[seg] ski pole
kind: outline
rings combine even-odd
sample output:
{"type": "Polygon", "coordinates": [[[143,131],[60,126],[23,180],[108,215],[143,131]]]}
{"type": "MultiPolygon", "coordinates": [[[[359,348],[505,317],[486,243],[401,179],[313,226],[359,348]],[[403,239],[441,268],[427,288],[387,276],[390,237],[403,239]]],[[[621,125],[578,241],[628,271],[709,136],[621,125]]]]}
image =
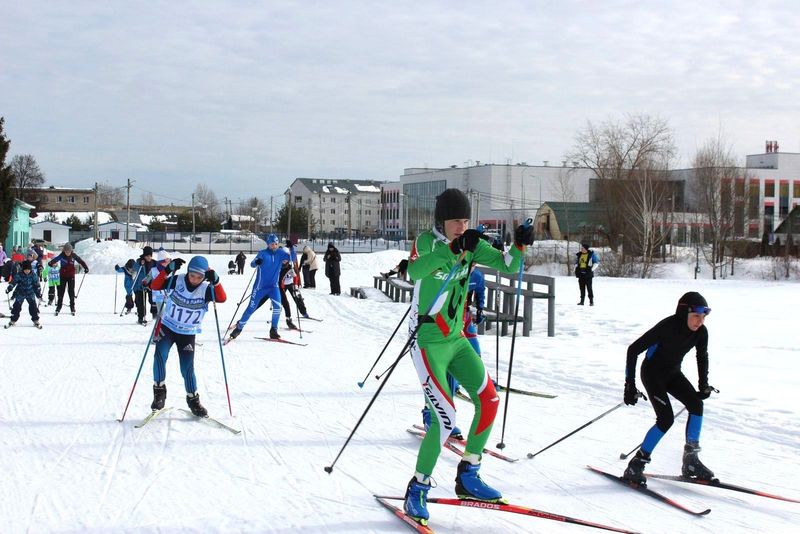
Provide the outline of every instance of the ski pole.
{"type": "MultiPolygon", "coordinates": [[[[388,366],[384,371],[379,374],[375,375],[375,380],[380,380],[392,367],[392,365],[388,366]]],[[[404,355],[410,351],[410,347],[404,351],[403,355],[404,355]]]]}
{"type": "MultiPolygon", "coordinates": [[[[165,305],[167,298],[161,304],[144,352],[138,371],[121,418],[117,422],[123,422],[130,404],[134,392],[150,346],[154,338],[155,332],[159,324],[165,305]]],[[[177,280],[177,273],[173,273],[172,288],[173,290],[177,280]]]]}
{"type": "MultiPolygon", "coordinates": [[[[295,300],[296,313],[297,317],[298,325],[298,330],[300,335],[300,339],[304,338],[303,337],[302,326],[300,320],[300,314],[299,307],[300,307],[297,300],[295,300]]],[[[294,299],[294,292],[292,295],[293,301],[294,299]]],[[[293,289],[296,291],[296,288],[293,289]]]]}
{"type": "Polygon", "coordinates": [[[75,296],[76,301],[78,297],[84,281],[86,274],[86,272],[84,272],[77,292],[75,295],[75,296]]]}
{"type": "Polygon", "coordinates": [[[412,308],[410,304],[408,308],[390,337],[387,341],[385,345],[370,369],[366,374],[363,380],[358,383],[359,388],[363,388],[366,380],[369,376],[375,367],[399,329],[412,308]]]}
{"type": "Polygon", "coordinates": [[[531,459],[541,453],[557,444],[598,420],[604,417],[615,410],[625,405],[625,403],[621,402],[605,412],[586,423],[554,442],[540,450],[535,453],[528,453],[526,458],[531,459]]]}
{"type": "Polygon", "coordinates": [[[223,373],[229,410],[229,413],[232,417],[232,408],[230,398],[224,355],[222,340],[219,323],[215,294],[214,284],[212,282],[211,287],[211,293],[213,305],[216,326],[218,334],[218,339],[220,351],[223,373]]]}
{"type": "MultiPolygon", "coordinates": [[[[525,258],[523,253],[520,258],[520,265],[518,275],[516,297],[513,320],[512,338],[507,378],[506,395],[504,406],[504,411],[500,442],[495,446],[501,450],[505,448],[504,437],[507,417],[507,413],[510,394],[512,370],[517,328],[517,319],[521,297],[522,285],[522,279],[524,270],[525,258]]],[[[532,223],[532,219],[528,218],[523,224],[524,228],[529,228],[532,223]]]]}
{"type": "Polygon", "coordinates": [[[118,293],[118,273],[115,269],[115,291],[114,302],[113,313],[116,314],[117,295],[118,293]]]}
{"type": "Polygon", "coordinates": [[[500,276],[500,272],[498,269],[496,279],[498,286],[495,290],[495,312],[496,316],[495,325],[496,351],[496,378],[495,382],[499,385],[499,346],[500,312],[500,285],[501,281],[500,276]]]}
{"type": "Polygon", "coordinates": [[[237,304],[236,310],[235,310],[229,323],[225,331],[227,335],[227,333],[233,323],[239,308],[246,298],[250,296],[247,292],[249,288],[252,283],[256,273],[258,271],[258,267],[256,267],[251,278],[246,287],[243,293],[243,297],[241,299],[237,304]]]}
{"type": "MultiPolygon", "coordinates": [[[[384,379],[380,384],[373,396],[340,450],[330,466],[324,468],[325,472],[331,474],[335,465],[374,403],[399,362],[405,354],[407,349],[411,346],[415,339],[417,332],[424,323],[419,320],[414,330],[408,338],[400,353],[394,362],[390,367],[384,379]]],[[[439,289],[425,315],[428,315],[436,304],[439,298],[461,264],[466,252],[462,252],[439,289]]]]}

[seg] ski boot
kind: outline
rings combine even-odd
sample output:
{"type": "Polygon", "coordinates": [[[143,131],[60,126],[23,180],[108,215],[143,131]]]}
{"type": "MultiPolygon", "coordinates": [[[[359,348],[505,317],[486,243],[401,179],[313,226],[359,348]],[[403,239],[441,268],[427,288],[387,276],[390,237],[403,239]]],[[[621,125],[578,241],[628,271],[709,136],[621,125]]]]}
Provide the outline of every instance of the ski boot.
{"type": "Polygon", "coordinates": [[[164,408],[167,393],[166,384],[160,385],[154,385],[153,388],[154,398],[150,408],[153,410],[160,410],[164,408]]]}
{"type": "Polygon", "coordinates": [[[199,399],[199,394],[195,393],[194,395],[187,395],[186,398],[187,403],[193,415],[200,417],[206,417],[208,413],[205,407],[202,406],[199,399]]]}
{"type": "Polygon", "coordinates": [[[301,313],[302,317],[306,319],[310,319],[310,317],[308,313],[301,313]]]}
{"type": "Polygon", "coordinates": [[[229,337],[230,340],[236,339],[240,334],[243,330],[238,325],[230,332],[229,337]]]}
{"type": "Polygon", "coordinates": [[[643,473],[646,464],[650,462],[650,455],[639,449],[634,457],[630,461],[622,476],[623,480],[632,484],[644,487],[646,487],[646,479],[643,473]]]}
{"type": "Polygon", "coordinates": [[[463,460],[458,464],[455,491],[456,495],[461,499],[474,500],[488,502],[505,502],[500,492],[483,482],[478,472],[480,468],[480,463],[474,464],[467,460],[463,460]]]}
{"type": "Polygon", "coordinates": [[[682,471],[682,476],[689,479],[706,481],[710,481],[715,479],[713,472],[709,469],[699,460],[698,453],[701,449],[697,442],[687,442],[684,447],[682,471]]]}
{"type": "Polygon", "coordinates": [[[410,481],[407,487],[403,509],[406,515],[422,525],[427,525],[429,517],[429,513],[427,509],[427,494],[431,487],[431,482],[430,477],[424,477],[425,482],[420,482],[415,475],[410,481]]]}
{"type": "Polygon", "coordinates": [[[278,333],[276,328],[270,328],[269,335],[270,339],[281,339],[281,337],[278,333]]]}
{"type": "Polygon", "coordinates": [[[293,323],[291,319],[287,319],[287,328],[290,330],[299,330],[297,326],[293,323]]]}
{"type": "Polygon", "coordinates": [[[139,318],[137,322],[139,325],[146,326],[147,324],[147,320],[143,318],[139,318]]]}
{"type": "Polygon", "coordinates": [[[15,325],[15,321],[11,321],[3,328],[7,329],[14,326],[15,325]]]}
{"type": "Polygon", "coordinates": [[[58,316],[61,310],[61,308],[57,306],[54,312],[54,316],[58,316]]]}
{"type": "MultiPolygon", "coordinates": [[[[431,414],[430,410],[427,406],[422,409],[423,425],[427,433],[431,423],[431,414]]],[[[455,439],[462,440],[464,439],[462,433],[458,427],[454,425],[450,433],[450,437],[455,439]]]]}
{"type": "Polygon", "coordinates": [[[39,321],[34,321],[33,324],[37,329],[42,329],[42,326],[39,321]]]}

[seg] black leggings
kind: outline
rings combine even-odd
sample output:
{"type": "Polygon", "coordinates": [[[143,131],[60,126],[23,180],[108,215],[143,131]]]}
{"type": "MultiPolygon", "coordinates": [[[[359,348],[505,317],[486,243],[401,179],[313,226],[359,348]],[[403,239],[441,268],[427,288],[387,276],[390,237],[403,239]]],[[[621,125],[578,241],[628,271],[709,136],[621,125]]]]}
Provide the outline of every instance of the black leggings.
{"type": "Polygon", "coordinates": [[[75,310],[75,278],[61,278],[61,284],[57,288],[58,299],[57,297],[56,311],[60,311],[62,307],[65,290],[67,290],[70,302],[70,309],[75,310]]]}
{"type": "Polygon", "coordinates": [[[662,432],[666,433],[675,421],[669,397],[671,395],[685,406],[690,415],[703,416],[703,402],[697,397],[697,392],[680,370],[672,371],[667,371],[650,366],[647,361],[642,366],[641,379],[657,417],[656,425],[662,432]]]}

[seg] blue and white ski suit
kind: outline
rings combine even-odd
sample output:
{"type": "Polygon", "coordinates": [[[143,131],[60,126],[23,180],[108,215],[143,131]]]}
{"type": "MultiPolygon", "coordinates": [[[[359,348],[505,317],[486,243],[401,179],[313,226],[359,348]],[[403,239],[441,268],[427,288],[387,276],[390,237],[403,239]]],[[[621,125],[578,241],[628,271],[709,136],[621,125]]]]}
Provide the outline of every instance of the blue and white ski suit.
{"type": "Polygon", "coordinates": [[[252,314],[269,299],[271,300],[272,312],[271,327],[277,329],[281,311],[281,299],[279,285],[279,279],[282,262],[291,260],[289,252],[285,249],[279,247],[273,251],[269,248],[261,250],[251,262],[251,267],[257,268],[257,273],[249,304],[238,323],[238,328],[243,329],[252,314]],[[257,265],[258,259],[261,259],[261,264],[257,265]]]}

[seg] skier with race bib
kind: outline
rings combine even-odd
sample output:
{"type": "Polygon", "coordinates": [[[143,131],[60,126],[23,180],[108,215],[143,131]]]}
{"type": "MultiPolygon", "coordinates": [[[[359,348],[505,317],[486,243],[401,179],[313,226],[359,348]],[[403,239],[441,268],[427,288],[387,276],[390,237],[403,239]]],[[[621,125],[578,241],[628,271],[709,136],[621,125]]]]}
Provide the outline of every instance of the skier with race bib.
{"type": "Polygon", "coordinates": [[[200,402],[194,368],[195,336],[201,332],[201,324],[210,302],[225,302],[226,294],[215,271],[209,268],[207,260],[201,256],[195,256],[188,263],[187,274],[181,275],[176,273],[185,262],[181,259],[172,260],[149,285],[153,291],[165,290],[167,294],[161,318],[161,339],[156,343],[153,368],[154,378],[154,399],[150,409],[157,410],[163,409],[167,393],[165,381],[166,377],[166,361],[173,344],[177,345],[181,370],[187,395],[186,400],[191,412],[196,416],[202,417],[207,416],[207,411],[200,402]]]}

